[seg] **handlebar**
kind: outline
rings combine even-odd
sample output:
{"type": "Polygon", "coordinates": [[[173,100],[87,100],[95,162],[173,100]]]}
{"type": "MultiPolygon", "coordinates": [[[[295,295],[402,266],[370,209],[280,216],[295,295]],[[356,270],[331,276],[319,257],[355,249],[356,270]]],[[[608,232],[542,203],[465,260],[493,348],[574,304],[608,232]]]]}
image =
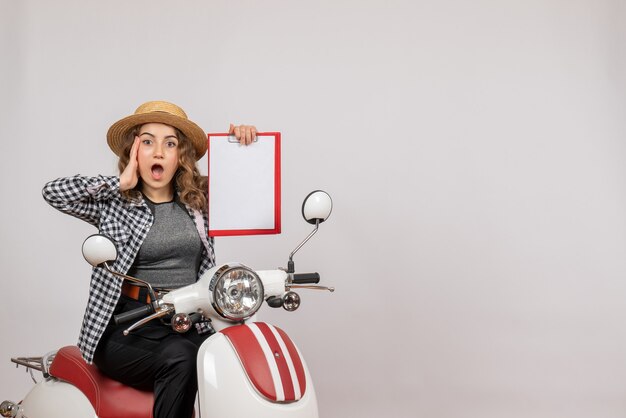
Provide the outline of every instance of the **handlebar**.
{"type": "Polygon", "coordinates": [[[126,312],[124,312],[114,316],[114,321],[116,325],[122,324],[140,318],[144,317],[154,312],[153,306],[149,304],[126,312]]]}
{"type": "MultiPolygon", "coordinates": [[[[293,274],[291,283],[285,282],[286,272],[279,270],[261,271],[264,279],[269,281],[273,290],[268,294],[275,296],[267,299],[268,304],[272,307],[282,307],[284,304],[282,293],[290,289],[301,289],[326,290],[333,292],[334,288],[316,285],[320,282],[320,274],[316,272],[312,273],[299,273],[293,274]]],[[[124,332],[125,335],[140,326],[153,319],[162,317],[174,312],[173,300],[169,300],[155,309],[152,303],[113,316],[114,323],[118,325],[133,321],[140,320],[124,332]]],[[[192,323],[198,322],[201,317],[189,316],[192,317],[192,323]]],[[[175,293],[171,292],[168,296],[175,293]]]]}
{"type": "Polygon", "coordinates": [[[315,284],[319,283],[320,279],[320,277],[319,273],[300,273],[298,274],[294,274],[293,283],[296,284],[315,284]]]}

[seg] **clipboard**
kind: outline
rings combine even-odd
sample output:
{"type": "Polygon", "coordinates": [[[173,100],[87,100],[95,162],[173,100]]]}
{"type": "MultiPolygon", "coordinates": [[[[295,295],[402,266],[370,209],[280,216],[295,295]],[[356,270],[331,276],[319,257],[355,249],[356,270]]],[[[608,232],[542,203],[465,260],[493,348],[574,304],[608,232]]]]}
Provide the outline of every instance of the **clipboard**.
{"type": "Polygon", "coordinates": [[[241,145],[234,136],[226,133],[208,134],[208,213],[210,237],[270,234],[279,234],[281,230],[281,189],[280,146],[281,134],[277,132],[257,133],[256,141],[247,146],[241,145]]]}

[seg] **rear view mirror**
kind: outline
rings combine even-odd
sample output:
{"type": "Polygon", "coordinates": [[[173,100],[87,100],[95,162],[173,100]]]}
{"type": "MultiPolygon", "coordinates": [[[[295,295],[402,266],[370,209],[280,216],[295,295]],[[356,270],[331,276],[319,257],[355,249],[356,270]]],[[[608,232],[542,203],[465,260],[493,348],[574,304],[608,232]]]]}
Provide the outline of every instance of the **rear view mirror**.
{"type": "Polygon", "coordinates": [[[101,234],[95,234],[88,237],[84,242],[82,248],[82,252],[85,259],[88,263],[95,267],[101,266],[103,263],[116,261],[117,255],[117,251],[115,245],[111,239],[101,234]]]}
{"type": "Polygon", "coordinates": [[[309,223],[315,225],[314,229],[293,251],[290,255],[289,258],[287,270],[288,273],[294,273],[295,269],[293,257],[298,250],[317,232],[320,223],[324,222],[330,215],[332,211],[332,200],[329,194],[321,190],[317,190],[310,193],[305,198],[302,207],[302,214],[305,220],[309,223]]]}
{"type": "Polygon", "coordinates": [[[304,200],[302,208],[302,213],[305,220],[309,223],[316,224],[324,222],[330,215],[332,211],[332,200],[328,193],[318,189],[317,191],[311,192],[304,200]]]}

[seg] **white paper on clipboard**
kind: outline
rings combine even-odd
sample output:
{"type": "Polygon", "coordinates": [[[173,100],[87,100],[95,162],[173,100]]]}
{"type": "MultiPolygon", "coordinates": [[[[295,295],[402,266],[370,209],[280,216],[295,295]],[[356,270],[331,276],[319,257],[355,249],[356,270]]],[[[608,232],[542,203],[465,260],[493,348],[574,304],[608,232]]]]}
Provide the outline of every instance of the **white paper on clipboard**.
{"type": "Polygon", "coordinates": [[[280,133],[257,133],[257,141],[247,146],[242,145],[232,136],[225,134],[209,134],[208,176],[209,184],[209,236],[272,234],[280,233],[280,133]]]}

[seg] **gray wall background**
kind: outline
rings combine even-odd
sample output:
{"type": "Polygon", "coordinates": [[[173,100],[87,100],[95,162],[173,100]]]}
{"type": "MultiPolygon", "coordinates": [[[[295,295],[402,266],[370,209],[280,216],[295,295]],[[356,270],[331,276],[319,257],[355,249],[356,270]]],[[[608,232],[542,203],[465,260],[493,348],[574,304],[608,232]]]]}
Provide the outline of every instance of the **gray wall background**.
{"type": "Polygon", "coordinates": [[[260,270],[284,265],[291,249],[310,231],[299,214],[301,200],[311,189],[326,189],[336,202],[331,219],[295,260],[300,271],[318,270],[336,294],[303,293],[303,307],[293,314],[265,309],[264,318],[284,328],[299,345],[314,375],[322,417],[541,418],[626,416],[626,144],[626,4],[623,0],[435,1],[198,1],[4,1],[0,2],[1,194],[0,399],[20,400],[30,386],[28,375],[9,364],[10,356],[38,355],[76,341],[86,299],[90,269],[80,254],[81,241],[95,229],[48,207],[40,197],[41,186],[52,178],[76,174],[116,174],[116,160],[104,141],[108,126],[146,100],[164,99],[178,103],[207,131],[224,131],[230,122],[255,124],[261,129],[283,132],[283,234],[277,236],[217,239],[218,261],[240,260],[260,270]]]}

